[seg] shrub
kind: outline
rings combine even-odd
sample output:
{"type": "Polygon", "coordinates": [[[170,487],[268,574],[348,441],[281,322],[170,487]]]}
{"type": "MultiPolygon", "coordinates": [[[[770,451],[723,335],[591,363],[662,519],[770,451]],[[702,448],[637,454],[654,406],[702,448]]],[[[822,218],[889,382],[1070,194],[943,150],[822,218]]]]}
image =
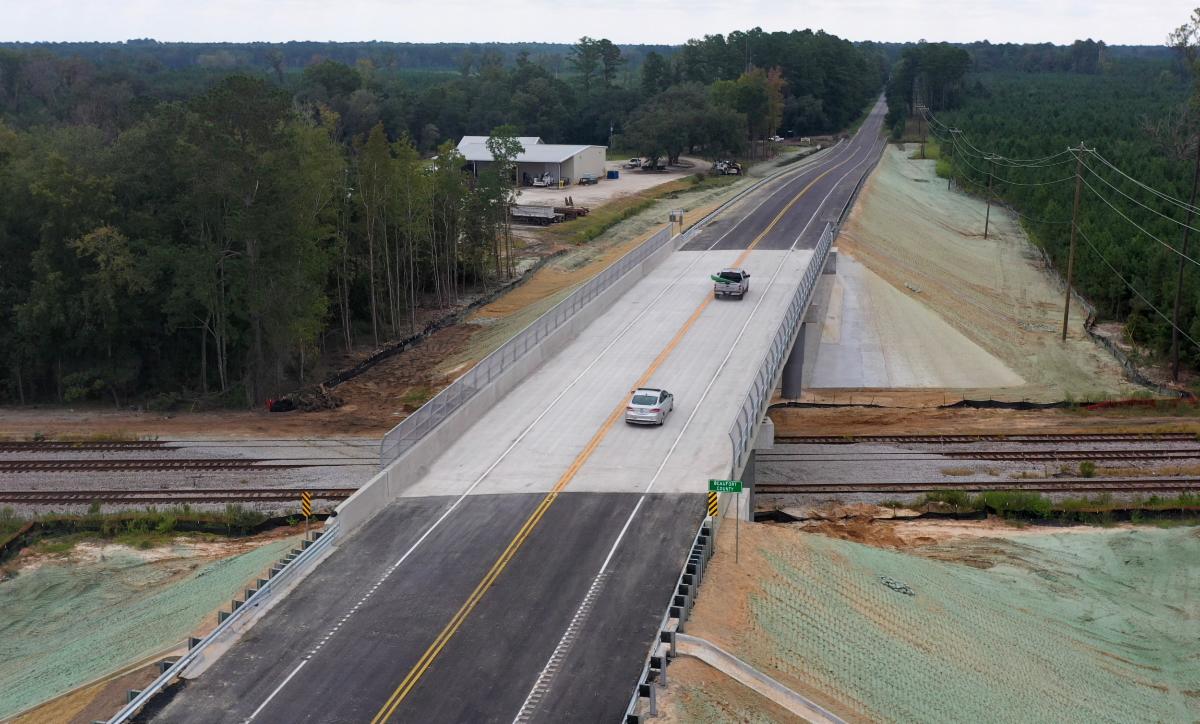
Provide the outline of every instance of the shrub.
{"type": "Polygon", "coordinates": [[[1004,517],[1034,517],[1043,518],[1049,516],[1053,507],[1050,500],[1038,493],[1021,491],[988,491],[980,494],[975,501],[976,506],[993,512],[1004,517]]]}

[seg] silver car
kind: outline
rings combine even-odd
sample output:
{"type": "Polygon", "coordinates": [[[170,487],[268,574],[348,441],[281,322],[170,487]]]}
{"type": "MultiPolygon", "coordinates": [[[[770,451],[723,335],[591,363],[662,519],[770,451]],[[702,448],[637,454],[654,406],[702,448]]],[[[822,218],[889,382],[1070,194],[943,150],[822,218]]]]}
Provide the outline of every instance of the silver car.
{"type": "Polygon", "coordinates": [[[660,425],[664,424],[666,417],[673,409],[673,395],[665,390],[654,388],[639,388],[633,392],[625,413],[625,421],[630,424],[643,424],[660,425]]]}

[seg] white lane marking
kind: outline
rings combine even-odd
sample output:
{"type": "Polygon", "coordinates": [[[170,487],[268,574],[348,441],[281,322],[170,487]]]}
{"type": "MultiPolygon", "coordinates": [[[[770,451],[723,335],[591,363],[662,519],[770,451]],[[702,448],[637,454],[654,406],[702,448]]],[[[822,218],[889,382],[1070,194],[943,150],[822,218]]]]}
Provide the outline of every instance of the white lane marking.
{"type": "Polygon", "coordinates": [[[308,661],[307,656],[279,685],[244,722],[250,722],[257,716],[304,666],[308,661]]]}
{"type": "MultiPolygon", "coordinates": [[[[575,613],[570,624],[557,644],[513,720],[513,724],[526,724],[533,719],[538,706],[548,693],[554,677],[565,658],[566,654],[577,637],[579,629],[595,602],[613,557],[632,523],[694,419],[704,401],[722,372],[728,364],[737,345],[760,307],[767,297],[767,291],[772,287],[803,235],[842,181],[869,160],[872,154],[868,153],[866,158],[842,175],[822,200],[769,280],[766,288],[747,317],[722,361],[710,379],[688,418],[618,533],[603,562],[575,613]]],[[[872,152],[877,145],[873,142],[869,148],[872,152]]]]}
{"type": "MultiPolygon", "coordinates": [[[[843,145],[839,139],[837,152],[822,160],[810,167],[800,170],[798,174],[787,180],[776,190],[767,194],[759,202],[713,242],[705,251],[710,251],[730,234],[745,222],[767,202],[790,188],[793,184],[805,177],[808,173],[813,172],[843,155],[850,143],[843,145]]],[[[787,174],[785,172],[780,178],[787,174]]]]}
{"type": "MultiPolygon", "coordinates": [[[[694,259],[628,323],[612,339],[578,375],[568,384],[518,436],[500,456],[452,503],[400,558],[393,563],[374,584],[360,601],[360,605],[372,596],[383,582],[415,551],[519,444],[538,423],[551,411],[560,400],[584,378],[616,344],[624,340],[625,334],[637,324],[643,317],[651,312],[656,304],[686,276],[691,272],[692,268],[704,258],[707,254],[696,254],[694,259]]],[[[266,705],[290,680],[301,667],[298,666],[245,722],[250,723],[266,705]]],[[[322,648],[332,634],[331,631],[308,655],[313,655],[322,648]]],[[[712,251],[711,245],[706,251],[712,251]]],[[[340,628],[340,623],[334,629],[340,628]]]]}

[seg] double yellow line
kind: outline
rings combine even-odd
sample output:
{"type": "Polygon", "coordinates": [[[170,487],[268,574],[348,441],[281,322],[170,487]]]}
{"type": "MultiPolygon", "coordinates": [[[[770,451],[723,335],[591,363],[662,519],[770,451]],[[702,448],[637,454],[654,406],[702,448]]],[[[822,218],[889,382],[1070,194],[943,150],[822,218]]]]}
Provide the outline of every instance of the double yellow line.
{"type": "MultiPolygon", "coordinates": [[[[408,673],[373,719],[372,724],[386,722],[412,690],[514,556],[560,493],[573,479],[591,456],[623,413],[626,404],[623,400],[613,410],[572,463],[527,519],[470,595],[408,673]]],[[[676,348],[712,301],[713,297],[707,296],[635,383],[635,388],[645,385],[676,348]]],[[[793,206],[822,178],[849,161],[848,157],[816,177],[789,202],[738,257],[732,266],[740,266],[745,259],[793,206]]]]}

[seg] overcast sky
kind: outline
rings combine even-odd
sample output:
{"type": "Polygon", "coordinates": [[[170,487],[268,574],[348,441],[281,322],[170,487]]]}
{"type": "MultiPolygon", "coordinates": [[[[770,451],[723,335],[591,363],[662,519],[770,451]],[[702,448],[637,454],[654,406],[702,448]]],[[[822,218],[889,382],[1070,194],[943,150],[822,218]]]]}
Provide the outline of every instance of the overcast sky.
{"type": "Polygon", "coordinates": [[[814,28],[854,40],[914,41],[919,40],[1065,43],[1089,37],[1113,44],[1163,44],[1169,30],[1185,22],[1200,0],[948,0],[934,3],[916,0],[526,0],[175,0],[0,0],[0,41],[114,41],[148,36],[162,41],[205,41],[370,40],[418,42],[521,41],[570,42],[581,36],[606,37],[618,43],[681,43],[689,38],[758,26],[767,31],[814,28]]]}

